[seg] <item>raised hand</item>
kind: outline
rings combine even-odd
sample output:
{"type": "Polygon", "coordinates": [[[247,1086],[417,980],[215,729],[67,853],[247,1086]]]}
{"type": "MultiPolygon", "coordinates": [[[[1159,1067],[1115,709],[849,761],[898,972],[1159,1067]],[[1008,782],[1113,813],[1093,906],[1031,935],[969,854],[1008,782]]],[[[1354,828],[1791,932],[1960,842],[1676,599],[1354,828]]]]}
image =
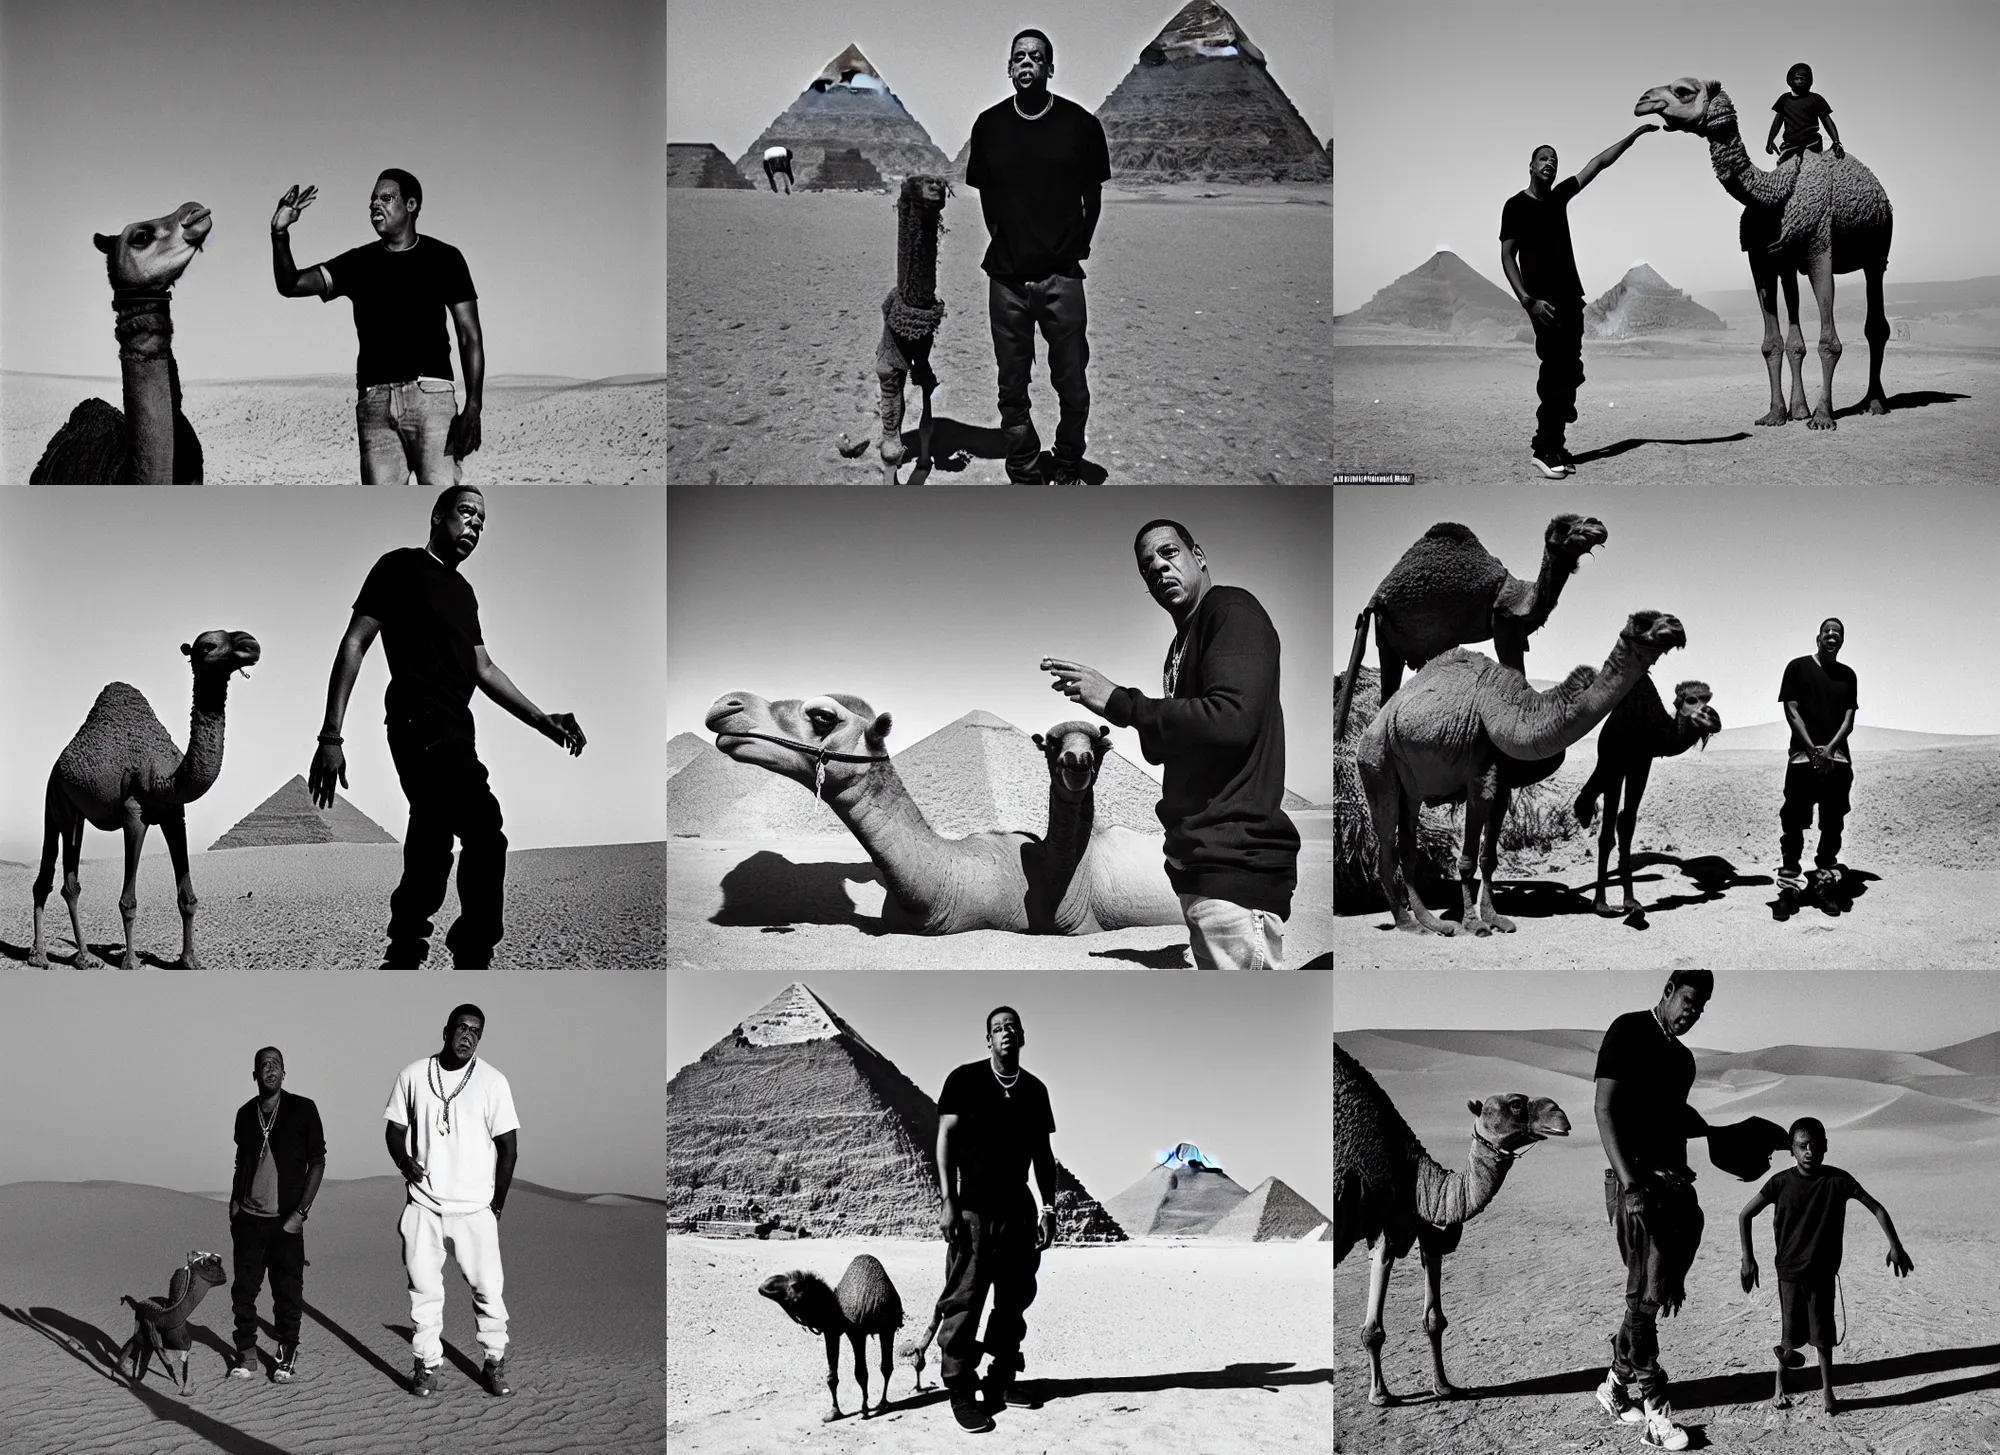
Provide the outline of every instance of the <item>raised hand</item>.
{"type": "Polygon", "coordinates": [[[288,231],[290,226],[298,221],[302,213],[316,197],[316,186],[310,185],[302,188],[294,184],[281,198],[271,221],[271,231],[280,233],[288,231]]]}
{"type": "Polygon", "coordinates": [[[1039,669],[1053,674],[1052,688],[1096,714],[1102,715],[1115,685],[1094,668],[1063,659],[1044,657],[1039,664],[1039,669]]]}
{"type": "Polygon", "coordinates": [[[344,754],[340,745],[322,742],[317,747],[308,775],[309,796],[321,810],[330,807],[333,801],[335,782],[341,788],[347,788],[344,754]]]}

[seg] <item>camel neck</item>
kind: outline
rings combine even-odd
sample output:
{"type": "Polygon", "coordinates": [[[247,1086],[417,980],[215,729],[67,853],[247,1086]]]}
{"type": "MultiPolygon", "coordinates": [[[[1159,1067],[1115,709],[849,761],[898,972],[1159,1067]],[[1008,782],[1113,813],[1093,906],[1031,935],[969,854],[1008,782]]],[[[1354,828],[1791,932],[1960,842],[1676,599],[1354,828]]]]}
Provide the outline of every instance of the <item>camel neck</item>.
{"type": "Polygon", "coordinates": [[[827,794],[826,803],[856,837],[881,871],[890,895],[921,918],[943,922],[951,914],[951,861],[960,844],[937,835],[889,762],[876,762],[847,783],[827,794]]]}
{"type": "MultiPolygon", "coordinates": [[[[1709,124],[1706,134],[1710,150],[1712,166],[1720,183],[1733,198],[1747,206],[1781,207],[1790,196],[1797,169],[1764,172],[1755,165],[1742,139],[1734,112],[1731,106],[1709,124]]],[[[1719,96],[1711,104],[1711,110],[1727,98],[1719,96]]]]}
{"type": "Polygon", "coordinates": [[[1066,895],[1077,868],[1088,851],[1094,826],[1094,784],[1080,793],[1070,793],[1052,774],[1046,833],[1041,848],[1039,882],[1031,887],[1042,899],[1051,917],[1066,895]]]}
{"type": "Polygon", "coordinates": [[[184,805],[196,800],[208,791],[219,774],[224,752],[224,732],[228,673],[196,675],[187,750],[173,776],[174,801],[184,805]]]}
{"type": "Polygon", "coordinates": [[[1575,560],[1566,560],[1553,549],[1546,546],[1535,586],[1535,598],[1523,625],[1525,632],[1532,633],[1545,623],[1559,600],[1567,581],[1576,569],[1575,560]]]}
{"type": "Polygon", "coordinates": [[[1455,1226],[1477,1215],[1497,1194],[1513,1161],[1473,1133],[1466,1169],[1461,1172],[1447,1169],[1423,1152],[1417,1165],[1416,1210],[1420,1219],[1437,1227],[1455,1226]]]}
{"type": "Polygon", "coordinates": [[[115,335],[119,344],[124,411],[132,452],[133,484],[172,484],[174,457],[174,418],[178,407],[179,385],[171,347],[172,325],[169,296],[163,289],[114,289],[115,335]]]}
{"type": "Polygon", "coordinates": [[[1651,660],[1622,634],[1601,670],[1594,671],[1584,665],[1573,670],[1563,682],[1546,692],[1536,692],[1517,674],[1510,685],[1495,679],[1479,711],[1480,725],[1497,749],[1508,756],[1527,761],[1547,760],[1576,742],[1604,719],[1647,670],[1651,660]]]}

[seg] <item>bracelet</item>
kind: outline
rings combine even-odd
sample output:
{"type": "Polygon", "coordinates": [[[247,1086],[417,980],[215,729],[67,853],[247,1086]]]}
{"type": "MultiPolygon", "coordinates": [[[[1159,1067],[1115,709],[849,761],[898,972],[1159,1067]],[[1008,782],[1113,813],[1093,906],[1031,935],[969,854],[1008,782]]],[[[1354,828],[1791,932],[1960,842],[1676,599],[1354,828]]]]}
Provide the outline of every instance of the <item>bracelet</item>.
{"type": "Polygon", "coordinates": [[[344,743],[344,737],[338,734],[323,734],[318,737],[318,743],[325,745],[340,745],[344,743]]]}

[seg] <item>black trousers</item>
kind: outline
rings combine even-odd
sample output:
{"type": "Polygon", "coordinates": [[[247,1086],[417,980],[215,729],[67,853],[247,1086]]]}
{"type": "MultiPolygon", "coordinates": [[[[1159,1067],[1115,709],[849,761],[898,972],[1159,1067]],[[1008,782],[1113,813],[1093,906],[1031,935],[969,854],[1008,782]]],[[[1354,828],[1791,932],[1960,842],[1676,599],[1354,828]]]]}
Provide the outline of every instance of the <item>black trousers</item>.
{"type": "Polygon", "coordinates": [[[1036,463],[1041,445],[1030,416],[1029,385],[1033,370],[1035,333],[1038,326],[1046,343],[1050,378],[1061,410],[1052,455],[1073,466],[1083,459],[1090,399],[1086,376],[1089,354],[1084,280],[1059,275],[1020,284],[989,278],[989,310],[998,374],[998,403],[1010,482],[1037,483],[1036,463]]]}
{"type": "Polygon", "coordinates": [[[1622,1193],[1615,1171],[1605,1170],[1606,1211],[1616,1233],[1620,1255],[1626,1267],[1625,1315],[1612,1341],[1611,1370],[1636,1398],[1657,1403],[1665,1398],[1669,1380],[1658,1359],[1657,1317],[1661,1309],[1677,1313],[1685,1295],[1685,1277],[1692,1265],[1705,1223],[1691,1181],[1675,1185],[1647,1179],[1647,1213],[1637,1218],[1623,1213],[1622,1193]]]}
{"type": "Polygon", "coordinates": [[[255,1347],[257,1330],[256,1305],[267,1270],[272,1290],[273,1322],[281,1345],[296,1345],[300,1335],[304,1270],[306,1265],[303,1232],[288,1235],[282,1231],[283,1218],[239,1213],[231,1224],[234,1276],[231,1290],[234,1319],[234,1343],[237,1350],[246,1351],[255,1347]]]}
{"type": "Polygon", "coordinates": [[[1531,450],[1547,463],[1555,463],[1544,450],[1560,451],[1565,443],[1566,425],[1576,420],[1575,396],[1585,379],[1581,358],[1582,312],[1581,302],[1552,302],[1557,318],[1547,325],[1531,318],[1540,367],[1537,386],[1539,402],[1531,450]]]}
{"type": "Polygon", "coordinates": [[[991,1370],[1018,1373],[1024,1365],[1019,1349],[1026,1333],[1025,1310],[1034,1302],[1040,1259],[1037,1211],[1026,1196],[1002,1209],[961,1207],[958,1237],[953,1241],[948,1258],[945,1291],[938,1306],[942,1314],[939,1327],[940,1376],[947,1389],[976,1388],[981,1352],[991,1355],[991,1370]],[[978,1336],[980,1316],[990,1290],[994,1301],[983,1346],[978,1336]]]}
{"type": "Polygon", "coordinates": [[[501,810],[471,739],[455,737],[427,741],[428,734],[391,724],[387,738],[403,791],[410,805],[402,878],[392,897],[385,963],[392,968],[416,968],[427,956],[433,916],[442,904],[451,870],[454,838],[461,844],[457,880],[461,913],[445,938],[458,968],[486,968],[504,932],[502,918],[507,843],[501,810]]]}
{"type": "Polygon", "coordinates": [[[1781,814],[1781,856],[1784,867],[1799,867],[1805,830],[1810,826],[1817,808],[1821,835],[1815,857],[1816,866],[1825,870],[1836,864],[1842,843],[1844,820],[1849,810],[1853,771],[1850,764],[1836,762],[1830,770],[1820,774],[1810,762],[1787,765],[1781,814]]]}

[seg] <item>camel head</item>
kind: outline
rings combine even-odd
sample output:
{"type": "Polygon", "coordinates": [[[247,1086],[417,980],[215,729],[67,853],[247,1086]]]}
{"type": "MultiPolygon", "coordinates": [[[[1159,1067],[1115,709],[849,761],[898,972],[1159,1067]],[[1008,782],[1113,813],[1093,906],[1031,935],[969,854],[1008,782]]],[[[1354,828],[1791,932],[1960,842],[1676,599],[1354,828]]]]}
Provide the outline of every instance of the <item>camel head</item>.
{"type": "Polygon", "coordinates": [[[1710,704],[1712,691],[1707,683],[1690,679],[1676,684],[1673,707],[1678,727],[1684,732],[1695,736],[1704,748],[1708,738],[1721,730],[1722,725],[1719,715],[1710,704]]]}
{"type": "Polygon", "coordinates": [[[1632,645],[1649,664],[1669,650],[1684,647],[1687,641],[1684,629],[1677,617],[1663,612],[1644,610],[1632,613],[1621,633],[1621,638],[1632,645]]]}
{"type": "Polygon", "coordinates": [[[247,669],[257,664],[261,656],[261,646],[249,632],[212,630],[199,634],[191,644],[182,644],[181,650],[190,660],[191,667],[197,679],[224,681],[235,671],[247,669]]]}
{"type": "Polygon", "coordinates": [[[1735,119],[1733,104],[1718,82],[1684,77],[1644,92],[1634,108],[1635,116],[1658,115],[1667,131],[1689,131],[1704,135],[1735,119]]]}
{"type": "Polygon", "coordinates": [[[1104,757],[1110,750],[1110,727],[1074,720],[1055,725],[1045,734],[1034,734],[1033,741],[1047,759],[1052,784],[1072,796],[1080,795],[1093,787],[1104,757]]]}
{"type": "Polygon", "coordinates": [[[222,1258],[215,1253],[196,1250],[190,1252],[186,1268],[193,1278],[208,1286],[219,1286],[227,1281],[222,1258]]]}
{"type": "Polygon", "coordinates": [[[796,1323],[815,1332],[823,1332],[830,1327],[838,1328],[841,1322],[839,1305],[831,1288],[815,1274],[803,1271],[793,1271],[768,1277],[758,1288],[758,1293],[778,1304],[796,1323]]]}
{"type": "Polygon", "coordinates": [[[905,178],[901,186],[899,199],[901,203],[932,211],[941,211],[948,196],[953,195],[953,190],[945,177],[929,174],[913,174],[905,178]]]}
{"type": "Polygon", "coordinates": [[[890,713],[877,714],[866,701],[844,693],[772,702],[751,692],[729,692],[716,700],[705,715],[705,728],[716,735],[716,747],[735,761],[754,764],[819,791],[854,781],[872,769],[874,760],[887,760],[886,738],[893,727],[890,713]]]}
{"type": "Polygon", "coordinates": [[[113,289],[140,288],[166,289],[178,280],[210,232],[213,221],[208,207],[189,201],[165,216],[126,225],[118,235],[95,234],[93,240],[98,250],[106,255],[108,276],[113,289]]]}
{"type": "Polygon", "coordinates": [[[1566,561],[1572,572],[1581,558],[1608,540],[1608,529],[1596,518],[1567,513],[1552,518],[1545,532],[1545,548],[1555,556],[1566,561]]]}
{"type": "Polygon", "coordinates": [[[1467,1107],[1476,1119],[1476,1136],[1504,1152],[1511,1152],[1550,1137],[1566,1137],[1571,1130],[1568,1118],[1556,1102],[1548,1098],[1531,1099],[1520,1093],[1491,1095],[1483,1101],[1468,1100],[1467,1107]]]}

